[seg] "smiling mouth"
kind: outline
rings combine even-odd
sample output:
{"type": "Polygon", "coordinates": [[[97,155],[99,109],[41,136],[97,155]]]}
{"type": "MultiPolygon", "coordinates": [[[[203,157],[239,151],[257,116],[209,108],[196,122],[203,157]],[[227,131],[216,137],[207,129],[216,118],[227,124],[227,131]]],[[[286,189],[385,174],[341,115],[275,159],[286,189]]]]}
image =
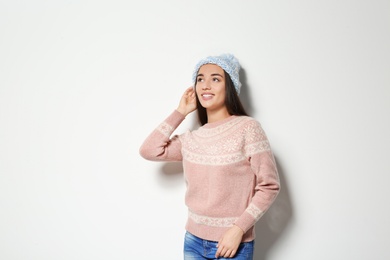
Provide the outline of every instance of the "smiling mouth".
{"type": "Polygon", "coordinates": [[[203,100],[207,101],[208,100],[212,99],[214,95],[209,93],[203,93],[205,94],[201,94],[203,100]]]}

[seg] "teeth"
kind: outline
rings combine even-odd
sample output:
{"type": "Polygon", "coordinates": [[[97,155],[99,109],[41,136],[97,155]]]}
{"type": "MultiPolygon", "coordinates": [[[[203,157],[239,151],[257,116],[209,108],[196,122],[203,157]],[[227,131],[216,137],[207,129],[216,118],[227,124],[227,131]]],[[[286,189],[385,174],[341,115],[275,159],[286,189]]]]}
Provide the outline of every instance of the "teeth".
{"type": "Polygon", "coordinates": [[[211,97],[213,95],[209,94],[204,94],[201,96],[206,97],[211,97]]]}

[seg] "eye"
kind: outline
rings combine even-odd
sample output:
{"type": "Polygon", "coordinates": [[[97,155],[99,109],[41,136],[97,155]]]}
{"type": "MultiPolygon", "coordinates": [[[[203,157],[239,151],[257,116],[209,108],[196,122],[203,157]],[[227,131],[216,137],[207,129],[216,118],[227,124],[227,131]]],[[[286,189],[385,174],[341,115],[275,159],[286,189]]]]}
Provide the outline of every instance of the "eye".
{"type": "Polygon", "coordinates": [[[197,78],[197,82],[202,82],[203,80],[203,78],[199,77],[197,78]]]}
{"type": "Polygon", "coordinates": [[[219,82],[220,81],[219,78],[215,77],[213,79],[214,82],[219,82]]]}

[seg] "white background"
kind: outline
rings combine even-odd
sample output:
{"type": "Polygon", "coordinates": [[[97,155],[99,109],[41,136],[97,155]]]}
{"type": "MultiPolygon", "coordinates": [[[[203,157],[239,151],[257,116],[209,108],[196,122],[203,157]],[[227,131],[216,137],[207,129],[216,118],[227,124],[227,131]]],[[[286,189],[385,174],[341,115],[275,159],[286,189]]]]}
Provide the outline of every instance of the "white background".
{"type": "MultiPolygon", "coordinates": [[[[390,177],[390,4],[389,0],[251,1],[216,0],[126,1],[0,1],[0,259],[8,260],[85,259],[181,259],[186,211],[184,204],[185,187],[180,165],[149,162],[139,156],[138,149],[145,137],[176,108],[182,92],[190,85],[193,67],[202,57],[229,52],[235,54],[242,64],[242,99],[251,115],[261,122],[270,140],[280,170],[282,190],[276,202],[257,225],[256,260],[390,259],[389,241],[390,229],[389,189],[390,177]]],[[[181,132],[196,125],[194,116],[189,116],[177,131],[181,132]]]]}

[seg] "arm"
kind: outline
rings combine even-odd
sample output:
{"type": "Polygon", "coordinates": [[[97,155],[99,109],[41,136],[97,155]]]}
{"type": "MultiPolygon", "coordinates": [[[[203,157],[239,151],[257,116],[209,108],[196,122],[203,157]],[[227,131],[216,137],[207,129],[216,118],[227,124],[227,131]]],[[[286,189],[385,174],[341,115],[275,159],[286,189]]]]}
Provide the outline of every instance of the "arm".
{"type": "Polygon", "coordinates": [[[245,149],[247,155],[250,159],[251,167],[253,172],[256,176],[256,184],[254,190],[254,195],[248,207],[235,223],[239,227],[246,233],[263,215],[269,208],[278,194],[280,189],[280,183],[277,169],[274,157],[268,140],[264,132],[259,123],[253,121],[248,129],[251,130],[247,132],[245,149]]]}
{"type": "Polygon", "coordinates": [[[221,256],[226,257],[234,257],[244,234],[256,223],[272,204],[279,191],[279,179],[276,164],[267,138],[261,126],[256,122],[251,122],[247,129],[247,133],[245,137],[245,149],[246,155],[250,158],[251,168],[256,177],[256,183],[252,200],[247,208],[235,223],[224,235],[220,240],[218,244],[218,249],[216,255],[217,258],[221,256]]]}
{"type": "Polygon", "coordinates": [[[181,149],[181,144],[179,138],[176,136],[170,138],[173,132],[180,124],[184,120],[186,115],[190,113],[196,109],[196,102],[194,90],[191,86],[184,93],[180,101],[178,108],[163,122],[149,135],[143,143],[140,148],[140,155],[146,159],[156,161],[178,161],[182,160],[181,149]]]}
{"type": "Polygon", "coordinates": [[[173,132],[180,124],[184,120],[184,116],[176,110],[172,114],[159,125],[145,140],[141,146],[139,151],[141,156],[147,160],[158,161],[179,161],[182,159],[181,150],[181,144],[179,138],[176,136],[170,138],[173,132]]]}

